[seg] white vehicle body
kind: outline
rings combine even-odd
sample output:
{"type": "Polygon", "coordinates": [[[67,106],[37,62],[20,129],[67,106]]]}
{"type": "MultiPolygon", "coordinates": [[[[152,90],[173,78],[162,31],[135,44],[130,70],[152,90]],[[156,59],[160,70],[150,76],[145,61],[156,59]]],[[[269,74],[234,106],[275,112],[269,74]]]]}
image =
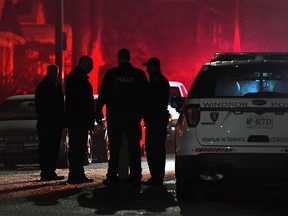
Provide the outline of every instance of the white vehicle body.
{"type": "Polygon", "coordinates": [[[275,173],[282,177],[288,174],[288,84],[288,54],[282,53],[245,53],[235,54],[230,53],[226,54],[219,54],[216,59],[204,65],[192,85],[187,98],[181,106],[175,106],[182,109],[176,128],[176,186],[178,199],[184,199],[190,195],[188,189],[196,190],[206,180],[220,181],[243,172],[248,173],[261,174],[274,173],[270,177],[275,179],[275,173]]]}

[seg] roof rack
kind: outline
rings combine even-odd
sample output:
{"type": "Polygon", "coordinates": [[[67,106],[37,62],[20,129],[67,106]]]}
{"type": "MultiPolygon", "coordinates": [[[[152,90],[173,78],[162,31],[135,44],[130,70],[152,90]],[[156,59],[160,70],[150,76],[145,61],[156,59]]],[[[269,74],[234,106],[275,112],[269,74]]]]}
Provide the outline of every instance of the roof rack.
{"type": "Polygon", "coordinates": [[[239,61],[250,60],[274,60],[288,60],[288,52],[234,52],[224,53],[219,52],[214,54],[215,58],[211,60],[211,62],[220,61],[231,61],[235,60],[239,61]]]}

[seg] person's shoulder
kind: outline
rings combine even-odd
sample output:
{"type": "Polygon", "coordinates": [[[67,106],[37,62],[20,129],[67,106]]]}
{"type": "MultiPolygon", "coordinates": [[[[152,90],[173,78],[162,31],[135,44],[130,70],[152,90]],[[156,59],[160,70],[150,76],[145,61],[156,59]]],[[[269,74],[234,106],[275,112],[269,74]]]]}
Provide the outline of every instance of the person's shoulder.
{"type": "Polygon", "coordinates": [[[141,75],[145,75],[145,72],[139,68],[135,67],[132,67],[135,74],[136,73],[137,73],[141,75]]]}
{"type": "Polygon", "coordinates": [[[160,79],[159,80],[162,84],[163,85],[168,86],[170,89],[170,86],[169,81],[165,75],[161,72],[159,76],[160,79]]]}
{"type": "Polygon", "coordinates": [[[119,67],[111,67],[113,68],[108,69],[106,73],[113,73],[114,72],[119,71],[119,67]]]}
{"type": "Polygon", "coordinates": [[[38,83],[36,87],[37,88],[41,88],[47,84],[47,78],[46,77],[38,83]]]}
{"type": "Polygon", "coordinates": [[[160,75],[163,80],[169,83],[169,82],[166,76],[161,72],[160,75]]]}
{"type": "Polygon", "coordinates": [[[66,80],[76,80],[81,79],[81,75],[80,71],[76,68],[74,69],[69,73],[68,74],[66,78],[66,80]]]}
{"type": "Polygon", "coordinates": [[[119,68],[118,67],[115,67],[108,69],[105,74],[106,77],[114,76],[119,70],[119,68]]]}
{"type": "Polygon", "coordinates": [[[43,80],[39,82],[36,87],[35,90],[36,93],[40,91],[42,88],[43,84],[43,80]]]}

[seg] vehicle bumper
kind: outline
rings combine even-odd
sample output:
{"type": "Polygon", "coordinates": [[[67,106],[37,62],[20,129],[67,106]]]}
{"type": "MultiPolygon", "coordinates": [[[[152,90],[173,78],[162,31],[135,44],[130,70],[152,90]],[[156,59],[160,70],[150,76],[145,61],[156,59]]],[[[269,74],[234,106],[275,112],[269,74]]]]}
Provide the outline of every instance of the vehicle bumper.
{"type": "Polygon", "coordinates": [[[38,150],[34,150],[36,151],[31,151],[28,153],[22,153],[12,154],[4,153],[0,153],[0,163],[6,164],[5,163],[23,164],[33,164],[38,163],[38,150]]]}
{"type": "Polygon", "coordinates": [[[202,154],[194,156],[182,156],[176,155],[175,168],[176,177],[182,178],[185,176],[187,177],[191,175],[201,175],[201,173],[214,173],[212,174],[220,173],[226,176],[233,176],[242,175],[248,176],[255,177],[260,174],[265,175],[273,175],[274,177],[279,176],[284,177],[282,176],[288,177],[288,154],[238,154],[232,153],[230,154],[202,154]]]}

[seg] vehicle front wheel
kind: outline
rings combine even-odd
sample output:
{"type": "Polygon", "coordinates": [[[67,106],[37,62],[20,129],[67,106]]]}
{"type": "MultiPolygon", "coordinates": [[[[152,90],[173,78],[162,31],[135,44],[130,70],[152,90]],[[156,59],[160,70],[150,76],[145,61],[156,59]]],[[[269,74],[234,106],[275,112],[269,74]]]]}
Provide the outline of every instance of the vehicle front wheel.
{"type": "Polygon", "coordinates": [[[60,147],[58,160],[57,167],[60,168],[68,168],[69,166],[68,156],[69,140],[68,131],[66,130],[63,132],[62,139],[60,147]]]}
{"type": "Polygon", "coordinates": [[[92,139],[90,133],[88,133],[87,145],[87,149],[85,157],[85,165],[87,165],[91,164],[93,159],[92,156],[92,139]]]}

